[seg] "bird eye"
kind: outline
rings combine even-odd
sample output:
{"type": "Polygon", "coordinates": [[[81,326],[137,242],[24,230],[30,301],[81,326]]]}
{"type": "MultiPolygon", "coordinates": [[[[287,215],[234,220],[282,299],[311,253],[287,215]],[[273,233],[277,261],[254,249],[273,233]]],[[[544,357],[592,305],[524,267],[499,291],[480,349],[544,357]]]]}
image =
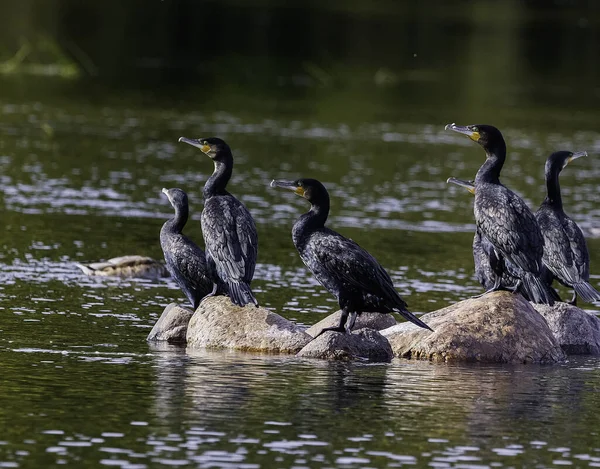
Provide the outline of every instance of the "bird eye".
{"type": "Polygon", "coordinates": [[[471,126],[470,130],[474,132],[479,132],[479,130],[477,126],[471,126]]]}

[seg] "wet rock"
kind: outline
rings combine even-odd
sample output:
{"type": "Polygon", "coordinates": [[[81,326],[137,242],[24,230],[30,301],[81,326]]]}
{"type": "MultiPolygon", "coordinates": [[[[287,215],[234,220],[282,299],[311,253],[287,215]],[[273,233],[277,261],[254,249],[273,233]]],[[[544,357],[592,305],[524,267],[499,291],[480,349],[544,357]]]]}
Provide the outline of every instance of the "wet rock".
{"type": "Polygon", "coordinates": [[[136,255],[127,255],[106,260],[108,261],[85,264],[76,263],[75,265],[81,269],[86,275],[92,276],[109,277],[113,276],[117,277],[126,278],[134,277],[135,278],[158,279],[170,276],[164,264],[149,257],[136,255]]]}
{"type": "MultiPolygon", "coordinates": [[[[377,331],[388,328],[398,323],[392,314],[374,313],[362,313],[357,318],[353,330],[358,330],[363,328],[367,328],[377,330],[377,331]]],[[[338,326],[341,315],[341,310],[338,311],[328,316],[307,329],[306,331],[310,336],[315,337],[325,328],[338,326]]]]}
{"type": "Polygon", "coordinates": [[[565,356],[558,342],[550,330],[545,320],[522,296],[502,291],[485,295],[480,298],[465,300],[437,311],[423,315],[421,319],[429,325],[435,332],[428,331],[409,323],[399,324],[380,332],[389,340],[395,355],[406,358],[425,359],[435,361],[458,362],[513,363],[549,363],[561,361],[565,356]]]}
{"type": "Polygon", "coordinates": [[[364,328],[349,334],[329,331],[314,339],[297,354],[298,357],[309,358],[316,358],[332,360],[355,360],[362,359],[377,362],[389,362],[393,357],[393,352],[388,340],[377,331],[370,329],[364,328]]]}
{"type": "Polygon", "coordinates": [[[235,306],[226,296],[218,296],[204,299],[190,320],[187,333],[187,339],[188,347],[221,348],[272,353],[296,353],[312,339],[303,329],[292,322],[264,308],[257,308],[253,305],[247,305],[243,307],[235,306]]]}
{"type": "Polygon", "coordinates": [[[185,343],[188,324],[193,314],[192,312],[179,306],[175,303],[170,303],[164,310],[162,314],[152,329],[147,338],[148,341],[165,341],[171,343],[185,343]]]}
{"type": "Polygon", "coordinates": [[[550,329],[565,353],[572,355],[600,355],[600,319],[596,316],[568,303],[558,302],[554,306],[540,305],[532,305],[546,320],[550,329]]]}

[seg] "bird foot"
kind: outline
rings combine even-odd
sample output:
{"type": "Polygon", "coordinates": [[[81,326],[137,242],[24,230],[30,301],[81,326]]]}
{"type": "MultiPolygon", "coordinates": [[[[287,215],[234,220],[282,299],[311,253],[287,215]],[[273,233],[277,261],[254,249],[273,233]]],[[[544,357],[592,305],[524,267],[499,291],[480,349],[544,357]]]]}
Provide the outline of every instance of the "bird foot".
{"type": "Polygon", "coordinates": [[[320,336],[321,335],[325,332],[330,331],[344,333],[348,332],[343,326],[341,327],[337,326],[339,327],[331,327],[322,329],[314,338],[313,340],[320,336]]]}
{"type": "Polygon", "coordinates": [[[506,289],[502,287],[494,287],[490,289],[489,289],[482,293],[477,295],[472,296],[469,298],[475,299],[480,298],[489,293],[492,293],[496,291],[505,291],[506,289]]]}
{"type": "Polygon", "coordinates": [[[217,295],[218,287],[216,283],[213,283],[213,290],[201,299],[200,302],[201,303],[206,299],[217,295]]]}

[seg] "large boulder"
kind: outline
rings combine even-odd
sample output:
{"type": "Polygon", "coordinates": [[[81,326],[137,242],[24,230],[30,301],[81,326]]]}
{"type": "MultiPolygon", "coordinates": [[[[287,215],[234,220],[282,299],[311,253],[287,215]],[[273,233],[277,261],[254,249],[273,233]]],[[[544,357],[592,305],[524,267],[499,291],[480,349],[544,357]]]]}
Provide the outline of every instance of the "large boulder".
{"type": "MultiPolygon", "coordinates": [[[[353,330],[358,330],[364,328],[379,330],[385,329],[397,324],[395,317],[391,314],[378,313],[374,312],[369,312],[367,313],[361,313],[357,318],[353,330]]],[[[306,331],[310,336],[315,337],[325,328],[332,327],[338,327],[341,315],[341,310],[338,311],[326,317],[309,328],[306,331]]]]}
{"type": "Polygon", "coordinates": [[[328,331],[313,340],[300,351],[296,356],[306,358],[316,358],[334,360],[354,360],[361,359],[376,362],[389,362],[393,357],[393,352],[388,340],[377,331],[365,328],[351,333],[351,334],[328,331]]]}
{"type": "Polygon", "coordinates": [[[575,306],[562,302],[557,302],[554,306],[542,305],[532,305],[546,320],[550,329],[565,353],[572,355],[600,355],[600,320],[595,314],[591,314],[575,306]]]}
{"type": "Polygon", "coordinates": [[[175,303],[170,303],[164,310],[162,314],[150,332],[147,338],[148,341],[165,341],[171,343],[185,343],[188,324],[193,314],[192,312],[179,306],[175,303]]]}
{"type": "Polygon", "coordinates": [[[521,363],[550,363],[564,360],[565,356],[558,342],[553,335],[543,317],[521,296],[509,292],[499,291],[476,298],[465,300],[437,311],[423,315],[421,319],[432,328],[433,332],[418,327],[410,323],[399,324],[380,332],[389,340],[395,354],[400,357],[452,362],[521,363]]]}
{"type": "Polygon", "coordinates": [[[256,307],[252,304],[241,307],[234,305],[227,296],[216,296],[204,299],[190,320],[187,332],[187,339],[188,347],[225,348],[247,351],[274,353],[296,353],[306,345],[312,338],[299,326],[275,313],[260,307],[256,307]]]}

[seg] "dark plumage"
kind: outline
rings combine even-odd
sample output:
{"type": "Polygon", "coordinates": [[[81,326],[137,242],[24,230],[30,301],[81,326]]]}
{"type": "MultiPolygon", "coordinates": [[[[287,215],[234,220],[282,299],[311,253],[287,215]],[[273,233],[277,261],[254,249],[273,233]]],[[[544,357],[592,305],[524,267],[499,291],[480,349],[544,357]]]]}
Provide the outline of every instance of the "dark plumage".
{"type": "Polygon", "coordinates": [[[163,188],[162,190],[175,210],[175,216],[164,223],[160,232],[160,241],[167,268],[171,275],[188,299],[194,310],[198,308],[201,300],[212,291],[212,282],[208,275],[205,252],[186,236],[182,232],[189,215],[188,197],[183,190],[177,188],[167,189],[163,188]]]}
{"type": "MultiPolygon", "coordinates": [[[[476,227],[473,242],[473,254],[476,278],[485,289],[486,291],[493,289],[497,282],[500,276],[499,285],[501,289],[513,290],[517,285],[519,279],[511,275],[507,269],[503,259],[497,255],[493,245],[481,233],[478,227],[476,227]]],[[[475,186],[473,181],[466,181],[451,177],[447,179],[447,183],[452,183],[457,185],[463,187],[472,194],[475,194],[475,186]]]]}
{"type": "MultiPolygon", "coordinates": [[[[519,280],[519,269],[505,260],[502,256],[497,253],[493,245],[486,237],[482,235],[478,227],[476,227],[473,242],[473,253],[476,278],[485,289],[487,291],[492,290],[499,281],[499,289],[514,291],[516,290],[528,300],[531,300],[519,280]]],[[[475,186],[473,181],[467,181],[451,177],[446,181],[463,187],[472,194],[475,194],[475,186]]],[[[550,287],[552,280],[552,275],[544,266],[542,278],[545,283],[550,287]]],[[[561,301],[557,293],[552,297],[557,301],[561,301]]]]}
{"type": "Polygon", "coordinates": [[[244,205],[225,189],[232,174],[233,158],[230,148],[224,141],[218,138],[209,138],[194,140],[182,137],[178,141],[187,143],[200,149],[214,161],[214,171],[205,184],[203,191],[205,205],[202,213],[201,222],[205,244],[207,264],[214,285],[212,295],[221,290],[227,293],[234,304],[241,306],[251,303],[258,307],[258,303],[250,287],[256,264],[258,244],[258,236],[253,218],[244,205]]]}
{"type": "Polygon", "coordinates": [[[300,179],[295,181],[277,180],[272,181],[271,186],[284,188],[292,191],[308,200],[311,204],[310,211],[302,215],[295,223],[292,230],[292,238],[302,260],[321,284],[337,298],[342,311],[340,322],[337,327],[323,329],[319,335],[328,330],[343,332],[352,330],[357,314],[364,312],[398,313],[408,320],[421,327],[432,330],[408,310],[406,304],[394,288],[391,278],[375,258],[353,241],[326,227],[325,223],[329,214],[330,202],[329,195],[325,187],[316,179],[300,179]]]}
{"type": "MultiPolygon", "coordinates": [[[[543,269],[542,259],[544,242],[540,229],[532,212],[520,197],[500,183],[499,177],[506,158],[506,146],[503,136],[497,128],[489,125],[479,125],[459,126],[451,124],[445,127],[463,134],[482,146],[486,153],[486,160],[477,173],[475,180],[476,191],[475,195],[474,212],[476,224],[481,233],[492,245],[497,253],[503,260],[519,269],[518,276],[528,297],[535,303],[553,304],[556,294],[542,279],[543,269]]],[[[490,292],[500,289],[499,277],[490,292]]]]}
{"type": "Polygon", "coordinates": [[[571,303],[576,304],[578,294],[586,302],[600,301],[600,293],[589,284],[589,255],[584,235],[576,223],[565,214],[563,208],[559,182],[559,175],[562,170],[572,160],[582,156],[588,156],[585,152],[574,153],[566,151],[554,152],[547,160],[545,167],[545,175],[547,190],[547,196],[535,214],[545,241],[543,262],[559,282],[566,286],[573,288],[574,292],[571,303]]]}

